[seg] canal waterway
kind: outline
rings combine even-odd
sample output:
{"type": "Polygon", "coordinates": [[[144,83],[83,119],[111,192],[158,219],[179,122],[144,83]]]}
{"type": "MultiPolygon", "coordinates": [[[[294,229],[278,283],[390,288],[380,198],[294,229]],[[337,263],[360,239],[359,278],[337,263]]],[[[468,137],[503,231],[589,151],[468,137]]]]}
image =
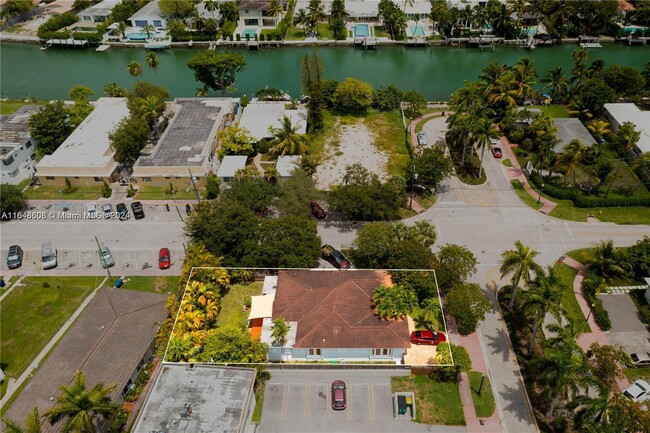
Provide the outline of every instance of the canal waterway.
{"type": "MultiPolygon", "coordinates": [[[[196,95],[196,88],[200,87],[186,63],[199,49],[177,49],[156,53],[161,61],[156,74],[145,65],[145,49],[112,48],[105,52],[96,52],[92,49],[76,49],[50,48],[43,51],[36,45],[11,43],[1,43],[0,48],[0,92],[3,97],[15,98],[34,97],[41,99],[67,98],[68,89],[80,83],[93,89],[96,97],[101,96],[105,83],[114,82],[129,88],[136,80],[127,73],[127,64],[134,59],[144,65],[142,78],[166,86],[173,97],[190,97],[196,95]]],[[[365,51],[351,47],[322,47],[318,49],[324,68],[324,77],[340,80],[351,76],[367,81],[377,88],[395,83],[405,90],[413,89],[433,100],[444,100],[466,80],[475,80],[486,65],[492,62],[511,65],[524,55],[533,59],[541,78],[550,69],[560,65],[568,76],[573,64],[571,54],[577,45],[561,45],[550,47],[541,47],[531,52],[513,47],[501,47],[490,50],[444,47],[420,48],[380,47],[378,51],[365,51]]],[[[295,97],[300,96],[300,61],[306,55],[312,52],[312,47],[286,47],[282,48],[265,48],[259,51],[233,50],[242,53],[248,66],[237,77],[235,96],[250,95],[256,90],[265,86],[279,87],[295,97]]],[[[650,46],[640,47],[606,44],[601,48],[589,50],[589,60],[604,59],[607,65],[615,63],[642,68],[650,59],[650,46]]]]}

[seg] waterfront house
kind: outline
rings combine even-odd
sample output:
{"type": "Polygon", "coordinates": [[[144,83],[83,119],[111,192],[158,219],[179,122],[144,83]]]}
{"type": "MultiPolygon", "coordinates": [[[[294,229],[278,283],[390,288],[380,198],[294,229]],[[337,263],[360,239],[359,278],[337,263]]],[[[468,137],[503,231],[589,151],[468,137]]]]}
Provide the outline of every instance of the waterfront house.
{"type": "Polygon", "coordinates": [[[253,299],[250,321],[262,318],[261,341],[269,345],[269,361],[390,361],[401,364],[405,350],[411,347],[407,320],[381,319],[376,315],[372,301],[374,290],[381,285],[392,285],[390,274],[385,271],[372,270],[350,271],[298,270],[294,271],[282,270],[278,274],[274,292],[253,299]],[[271,336],[272,320],[283,317],[290,325],[286,343],[283,347],[274,342],[271,336]],[[255,303],[272,298],[272,302],[265,302],[266,308],[258,308],[255,303]]]}
{"type": "Polygon", "coordinates": [[[129,24],[134,27],[142,28],[147,25],[152,26],[157,29],[164,29],[167,25],[167,21],[166,17],[162,15],[157,1],[154,0],[148,3],[144,6],[128,19],[129,24]]]}
{"type": "Polygon", "coordinates": [[[269,6],[269,2],[257,0],[243,0],[238,4],[239,16],[238,27],[261,27],[265,26],[270,27],[275,27],[274,18],[265,16],[269,6]]]}
{"type": "Polygon", "coordinates": [[[32,139],[28,122],[31,115],[40,109],[40,106],[32,105],[28,105],[20,107],[16,112],[5,115],[0,115],[0,157],[2,161],[0,167],[1,183],[18,184],[23,180],[32,176],[34,170],[33,165],[34,151],[34,147],[37,143],[32,139]]]}
{"type": "Polygon", "coordinates": [[[285,102],[271,102],[253,101],[246,106],[243,110],[239,125],[241,128],[245,128],[256,141],[263,139],[273,139],[273,134],[269,128],[279,128],[284,116],[289,117],[298,134],[305,134],[307,129],[307,111],[303,109],[285,109],[285,102]]]}
{"type": "Polygon", "coordinates": [[[590,147],[597,142],[578,118],[553,118],[553,124],[557,129],[556,136],[559,142],[553,147],[553,151],[557,154],[561,154],[569,143],[574,140],[577,139],[581,141],[583,145],[590,147]]]}
{"type": "Polygon", "coordinates": [[[102,181],[111,182],[118,163],[113,158],[115,152],[110,143],[109,133],[114,130],[118,123],[129,115],[126,98],[111,98],[103,97],[92,103],[96,107],[60,146],[50,155],[44,156],[36,166],[36,174],[42,185],[59,186],[64,186],[66,177],[73,186],[101,185],[102,181]]]}
{"type": "Polygon", "coordinates": [[[85,22],[89,22],[100,23],[106,21],[111,16],[112,10],[116,4],[120,3],[120,0],[104,0],[99,3],[93,5],[84,10],[78,14],[80,21],[85,22]]]}
{"type": "Polygon", "coordinates": [[[234,119],[235,107],[240,101],[236,98],[176,98],[168,109],[173,117],[155,146],[145,150],[143,155],[134,163],[132,178],[140,185],[145,186],[149,185],[168,186],[171,182],[175,187],[186,189],[193,186],[191,176],[197,185],[202,186],[207,176],[212,170],[214,151],[217,143],[216,133],[234,119]]]}
{"type": "Polygon", "coordinates": [[[634,103],[610,103],[603,105],[606,111],[606,115],[611,125],[613,131],[617,131],[620,126],[626,122],[630,122],[635,126],[635,130],[640,132],[640,137],[633,151],[637,156],[646,152],[650,152],[650,111],[641,111],[634,103]]]}

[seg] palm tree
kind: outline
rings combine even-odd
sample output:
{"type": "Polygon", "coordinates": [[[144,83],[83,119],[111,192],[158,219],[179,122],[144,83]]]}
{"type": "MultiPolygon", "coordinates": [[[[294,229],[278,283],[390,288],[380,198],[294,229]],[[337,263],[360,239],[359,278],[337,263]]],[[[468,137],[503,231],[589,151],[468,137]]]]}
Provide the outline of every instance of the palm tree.
{"type": "Polygon", "coordinates": [[[561,98],[567,94],[569,85],[569,81],[564,75],[562,68],[558,66],[553,69],[548,71],[544,78],[540,79],[542,83],[546,83],[542,89],[551,88],[551,96],[554,100],[560,98],[561,98]]]}
{"type": "Polygon", "coordinates": [[[551,313],[560,322],[562,308],[560,303],[563,290],[561,286],[561,282],[553,267],[549,266],[546,272],[540,272],[528,287],[528,290],[524,292],[523,311],[527,316],[532,317],[531,330],[532,333],[529,345],[528,354],[530,357],[534,348],[537,333],[547,313],[551,313]]]}
{"type": "Polygon", "coordinates": [[[37,407],[34,407],[31,412],[27,415],[24,428],[18,424],[10,420],[4,419],[2,421],[5,426],[5,433],[41,433],[42,431],[41,418],[37,407]]]}
{"type": "Polygon", "coordinates": [[[207,86],[203,86],[203,87],[196,88],[196,96],[199,97],[207,97],[208,95],[208,90],[207,86]]]}
{"type": "Polygon", "coordinates": [[[578,349],[577,339],[582,333],[581,329],[573,321],[569,321],[569,323],[567,324],[554,323],[550,324],[546,327],[548,331],[555,335],[546,339],[545,344],[545,348],[556,349],[578,349]]]}
{"type": "Polygon", "coordinates": [[[516,295],[519,284],[522,280],[528,285],[531,280],[531,272],[538,274],[542,272],[542,269],[534,260],[539,253],[524,244],[518,240],[514,243],[516,249],[503,252],[499,270],[502,278],[507,274],[513,272],[513,292],[509,307],[513,309],[516,295]]]}
{"type": "Polygon", "coordinates": [[[393,318],[400,319],[406,316],[417,306],[417,299],[413,291],[399,285],[395,285],[391,287],[383,286],[383,285],[376,288],[373,294],[372,301],[380,318],[384,318],[388,319],[393,318]]]}
{"type": "Polygon", "coordinates": [[[152,33],[155,32],[155,28],[152,25],[148,24],[144,26],[143,25],[142,29],[146,34],[148,39],[150,38],[152,33]]]}
{"type": "Polygon", "coordinates": [[[576,396],[566,407],[571,410],[577,410],[573,420],[579,431],[601,431],[605,432],[638,431],[647,431],[650,427],[650,421],[639,404],[633,402],[619,392],[612,392],[612,388],[594,379],[597,391],[597,396],[582,395],[576,396]],[[595,426],[600,426],[604,430],[589,430],[595,426]]]}
{"type": "Polygon", "coordinates": [[[636,130],[634,124],[630,122],[625,122],[618,128],[617,134],[622,146],[627,153],[631,153],[639,140],[642,132],[636,130]]]}
{"type": "Polygon", "coordinates": [[[593,256],[588,262],[590,266],[595,272],[599,276],[609,280],[616,276],[623,275],[625,272],[621,265],[622,259],[620,255],[614,246],[613,240],[602,240],[594,249],[593,256]]]}
{"type": "Polygon", "coordinates": [[[271,143],[275,145],[269,150],[274,154],[288,155],[303,154],[308,150],[309,139],[307,135],[297,133],[298,124],[293,125],[291,120],[292,119],[285,115],[282,120],[280,128],[269,127],[269,132],[275,136],[275,138],[271,143]]]}
{"type": "Polygon", "coordinates": [[[165,103],[153,95],[150,95],[145,98],[141,100],[142,119],[147,121],[150,126],[164,113],[165,109],[165,103]]]}
{"type": "Polygon", "coordinates": [[[124,21],[120,21],[117,25],[117,30],[119,30],[121,34],[123,39],[127,38],[126,37],[125,32],[128,27],[128,26],[124,21]]]}
{"type": "Polygon", "coordinates": [[[334,0],[332,3],[330,13],[329,21],[330,23],[335,20],[340,20],[345,21],[349,17],[349,13],[345,10],[345,0],[334,0]]]}
{"type": "Polygon", "coordinates": [[[463,149],[461,159],[461,166],[464,166],[467,145],[470,140],[471,129],[473,125],[473,121],[472,117],[469,113],[456,111],[456,112],[447,118],[447,123],[449,127],[448,136],[455,145],[462,143],[463,149]]]}
{"type": "Polygon", "coordinates": [[[485,89],[483,94],[487,96],[491,93],[497,80],[501,78],[508,71],[509,67],[506,65],[500,65],[495,62],[489,64],[484,68],[482,73],[480,74],[479,78],[485,85],[485,89]]]}
{"type": "Polygon", "coordinates": [[[413,318],[416,329],[419,329],[434,330],[434,326],[432,321],[429,317],[424,314],[421,313],[413,318]]]}
{"type": "Polygon", "coordinates": [[[268,7],[267,12],[268,16],[270,16],[274,18],[275,26],[277,26],[277,18],[279,15],[283,10],[282,6],[279,0],[271,0],[268,7]]]}
{"type": "Polygon", "coordinates": [[[146,55],[146,63],[148,67],[154,70],[154,73],[157,79],[157,69],[159,65],[160,62],[158,57],[157,56],[154,52],[148,52],[146,55]]]}
{"type": "Polygon", "coordinates": [[[580,140],[574,138],[566,147],[563,152],[558,158],[556,162],[556,166],[565,170],[565,183],[566,181],[566,177],[571,173],[573,173],[573,182],[575,187],[576,181],[576,169],[588,151],[588,147],[583,144],[580,140]]]}
{"type": "Polygon", "coordinates": [[[637,176],[639,180],[639,182],[632,192],[632,194],[643,184],[644,180],[650,177],[650,152],[645,152],[640,156],[633,161],[630,167],[637,176]]]}
{"type": "Polygon", "coordinates": [[[136,77],[136,80],[139,81],[139,77],[142,73],[142,68],[141,64],[136,61],[130,61],[127,67],[128,73],[132,76],[136,77]]]}
{"type": "Polygon", "coordinates": [[[485,147],[489,145],[491,139],[496,138],[497,134],[497,131],[492,121],[488,117],[483,117],[475,121],[472,130],[472,142],[477,146],[482,146],[480,166],[478,178],[482,177],[483,163],[482,165],[485,147]]]}
{"type": "Polygon", "coordinates": [[[271,334],[272,340],[274,344],[278,344],[283,348],[287,341],[287,335],[289,331],[290,327],[288,322],[283,318],[285,317],[280,316],[273,320],[271,330],[271,334]]]}
{"type": "Polygon", "coordinates": [[[302,24],[303,26],[303,31],[307,32],[306,31],[307,26],[309,22],[309,18],[305,9],[302,8],[298,10],[296,14],[294,14],[293,21],[293,25],[302,24]]]}
{"type": "Polygon", "coordinates": [[[610,133],[611,131],[609,128],[610,124],[605,120],[596,119],[589,122],[587,128],[599,142],[605,135],[610,133]]]}
{"type": "Polygon", "coordinates": [[[318,35],[318,23],[325,20],[326,16],[321,0],[310,0],[308,7],[308,12],[307,10],[310,25],[315,29],[318,35]]]}
{"type": "Polygon", "coordinates": [[[421,305],[421,309],[422,315],[426,317],[434,326],[439,326],[439,319],[441,312],[441,307],[440,302],[438,298],[429,298],[422,301],[421,305]]]}
{"type": "Polygon", "coordinates": [[[204,3],[205,10],[211,13],[213,19],[215,19],[214,13],[218,10],[218,4],[216,0],[205,0],[204,3]]]}
{"type": "Polygon", "coordinates": [[[61,394],[56,399],[56,405],[45,412],[45,416],[52,426],[65,418],[65,423],[62,430],[63,433],[94,433],[96,430],[94,422],[96,418],[108,418],[118,410],[119,406],[111,401],[110,395],[115,388],[115,384],[108,386],[99,383],[88,389],[86,388],[85,377],[81,371],[76,371],[72,385],[60,385],[61,394]]]}

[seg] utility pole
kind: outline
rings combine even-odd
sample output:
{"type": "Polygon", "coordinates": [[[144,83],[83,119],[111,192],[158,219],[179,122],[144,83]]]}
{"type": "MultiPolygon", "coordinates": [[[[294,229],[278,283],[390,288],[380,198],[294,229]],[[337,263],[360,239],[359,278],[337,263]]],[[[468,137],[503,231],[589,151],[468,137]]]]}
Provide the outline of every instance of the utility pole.
{"type": "Polygon", "coordinates": [[[197,188],[194,178],[191,172],[191,169],[188,168],[189,173],[192,184],[197,198],[197,202],[200,203],[201,201],[200,195],[197,188]]]}
{"type": "Polygon", "coordinates": [[[107,272],[110,281],[112,279],[112,275],[111,275],[109,267],[107,266],[104,258],[102,254],[101,247],[99,242],[97,236],[95,236],[96,243],[97,243],[100,260],[105,268],[107,272]]]}

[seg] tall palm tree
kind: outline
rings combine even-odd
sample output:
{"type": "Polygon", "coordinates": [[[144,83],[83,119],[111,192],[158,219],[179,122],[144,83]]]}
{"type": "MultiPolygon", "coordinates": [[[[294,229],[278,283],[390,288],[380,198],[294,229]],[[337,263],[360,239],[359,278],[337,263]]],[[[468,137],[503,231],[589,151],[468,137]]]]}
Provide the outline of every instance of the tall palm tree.
{"type": "Polygon", "coordinates": [[[128,26],[124,21],[120,21],[117,25],[117,30],[120,31],[121,34],[123,39],[127,38],[126,37],[125,32],[128,27],[128,26]]]}
{"type": "Polygon", "coordinates": [[[202,15],[199,12],[197,7],[194,7],[193,11],[191,15],[193,26],[196,31],[201,32],[205,27],[206,22],[202,15]]]}
{"type": "Polygon", "coordinates": [[[576,396],[566,407],[571,410],[576,410],[573,420],[579,431],[589,432],[592,427],[599,426],[603,428],[602,432],[619,432],[628,431],[633,432],[650,431],[650,419],[640,405],[632,401],[619,392],[612,392],[612,388],[594,379],[595,388],[597,392],[596,396],[586,395],[576,396]]]}
{"type": "Polygon", "coordinates": [[[478,178],[482,177],[483,163],[483,156],[485,147],[489,145],[490,139],[497,138],[497,131],[492,121],[488,117],[483,117],[477,120],[476,120],[472,128],[472,141],[474,145],[482,147],[479,173],[478,178]]]}
{"type": "Polygon", "coordinates": [[[538,274],[542,272],[542,269],[534,260],[539,253],[524,244],[518,240],[514,243],[516,249],[503,252],[501,256],[500,269],[499,269],[502,279],[506,274],[513,273],[513,289],[512,298],[509,306],[511,310],[514,306],[516,294],[519,285],[522,280],[528,285],[531,280],[531,272],[538,274]]]}
{"type": "Polygon", "coordinates": [[[565,169],[565,182],[567,176],[573,173],[573,182],[575,187],[576,181],[576,169],[585,156],[589,149],[579,139],[573,139],[566,147],[563,152],[558,158],[556,162],[556,167],[565,169]]]}
{"type": "Polygon", "coordinates": [[[596,119],[589,122],[587,128],[595,138],[599,141],[607,134],[611,132],[610,128],[609,130],[610,124],[605,120],[596,119]]]}
{"type": "Polygon", "coordinates": [[[287,341],[287,336],[290,328],[289,324],[284,317],[280,316],[273,320],[271,328],[271,335],[273,343],[278,344],[283,348],[287,341]]]}
{"type": "Polygon", "coordinates": [[[479,77],[480,80],[484,83],[485,87],[483,94],[487,96],[491,93],[497,80],[501,78],[508,71],[509,67],[506,65],[501,65],[495,62],[494,62],[487,65],[483,70],[479,77]]]}
{"type": "Polygon", "coordinates": [[[142,67],[140,63],[136,61],[131,61],[127,66],[128,73],[136,78],[137,81],[139,81],[139,77],[142,73],[142,67]]]}
{"type": "Polygon", "coordinates": [[[472,117],[469,113],[456,111],[456,112],[447,118],[447,123],[449,127],[449,130],[447,134],[454,144],[462,144],[463,147],[461,159],[461,166],[464,166],[467,145],[470,141],[470,135],[473,123],[472,117]]]}
{"type": "Polygon", "coordinates": [[[26,419],[24,428],[18,424],[10,420],[2,419],[5,429],[4,428],[5,433],[41,433],[42,431],[41,418],[37,407],[34,407],[28,414],[26,419]]]}
{"type": "Polygon", "coordinates": [[[118,410],[119,405],[111,401],[110,394],[115,389],[115,384],[109,386],[99,383],[88,389],[85,383],[85,377],[81,371],[76,371],[72,384],[59,386],[61,393],[56,399],[56,405],[45,412],[44,417],[53,425],[60,421],[65,420],[62,433],[94,433],[96,430],[94,421],[98,418],[108,418],[118,410]]]}
{"type": "Polygon", "coordinates": [[[318,23],[325,20],[326,16],[325,10],[321,0],[310,0],[307,11],[309,19],[310,26],[314,28],[318,35],[318,23]]]}
{"type": "Polygon", "coordinates": [[[157,56],[154,52],[149,52],[146,54],[146,58],[145,60],[148,67],[154,70],[154,73],[157,80],[157,69],[159,65],[160,62],[158,57],[157,56]]]}
{"type": "Polygon", "coordinates": [[[329,21],[330,23],[335,20],[340,20],[345,21],[349,17],[349,13],[345,10],[345,0],[334,0],[332,3],[330,13],[329,21]]]}
{"type": "Polygon", "coordinates": [[[269,132],[273,134],[276,138],[270,143],[274,145],[270,150],[274,154],[289,155],[304,154],[308,149],[309,137],[304,134],[298,134],[297,131],[298,125],[293,125],[291,120],[292,119],[285,115],[282,120],[280,128],[269,127],[269,132]]]}
{"type": "Polygon", "coordinates": [[[152,33],[155,32],[155,28],[152,25],[148,24],[144,26],[143,25],[142,29],[146,34],[148,39],[150,38],[152,33]]]}
{"type": "Polygon", "coordinates": [[[435,325],[439,325],[439,319],[441,312],[441,307],[440,302],[438,298],[429,298],[422,301],[421,306],[421,311],[423,315],[435,325]]]}
{"type": "Polygon", "coordinates": [[[551,70],[549,70],[545,76],[540,81],[545,84],[543,89],[550,88],[551,94],[552,99],[556,100],[557,99],[562,98],[567,94],[569,86],[569,81],[564,75],[563,71],[561,67],[557,66],[551,70]]]}
{"type": "Polygon", "coordinates": [[[205,0],[204,3],[205,10],[211,13],[213,19],[215,19],[215,13],[218,9],[218,4],[216,0],[205,0]]]}
{"type": "Polygon", "coordinates": [[[536,277],[528,286],[528,290],[523,293],[523,310],[525,315],[532,318],[531,329],[532,334],[529,345],[528,352],[529,356],[532,354],[535,344],[537,333],[540,328],[547,313],[551,313],[558,321],[561,321],[561,316],[562,308],[560,303],[563,291],[560,279],[555,271],[553,267],[549,266],[546,272],[542,271],[536,277]]]}
{"type": "Polygon", "coordinates": [[[545,348],[556,349],[578,349],[577,339],[582,333],[581,329],[572,321],[566,324],[554,323],[550,324],[546,327],[550,333],[554,335],[549,337],[545,340],[545,348]]]}
{"type": "Polygon", "coordinates": [[[615,247],[612,239],[608,240],[603,240],[594,247],[593,257],[588,261],[590,268],[594,270],[597,275],[606,279],[609,280],[616,276],[624,275],[625,271],[621,265],[622,259],[615,247]]]}
{"type": "Polygon", "coordinates": [[[154,95],[150,95],[145,98],[141,100],[142,119],[147,121],[150,126],[164,113],[165,109],[165,103],[159,99],[154,95]]]}
{"type": "Polygon", "coordinates": [[[271,0],[268,7],[267,12],[268,16],[270,16],[274,18],[275,26],[277,26],[278,18],[279,15],[283,10],[282,6],[279,0],[271,0]]]}
{"type": "Polygon", "coordinates": [[[426,315],[422,313],[413,318],[416,329],[420,329],[433,330],[435,329],[434,325],[431,319],[426,315]]]}
{"type": "Polygon", "coordinates": [[[293,19],[293,25],[302,24],[303,28],[303,32],[304,30],[306,33],[306,29],[309,23],[309,18],[307,13],[305,9],[301,8],[294,14],[293,19]]]}

